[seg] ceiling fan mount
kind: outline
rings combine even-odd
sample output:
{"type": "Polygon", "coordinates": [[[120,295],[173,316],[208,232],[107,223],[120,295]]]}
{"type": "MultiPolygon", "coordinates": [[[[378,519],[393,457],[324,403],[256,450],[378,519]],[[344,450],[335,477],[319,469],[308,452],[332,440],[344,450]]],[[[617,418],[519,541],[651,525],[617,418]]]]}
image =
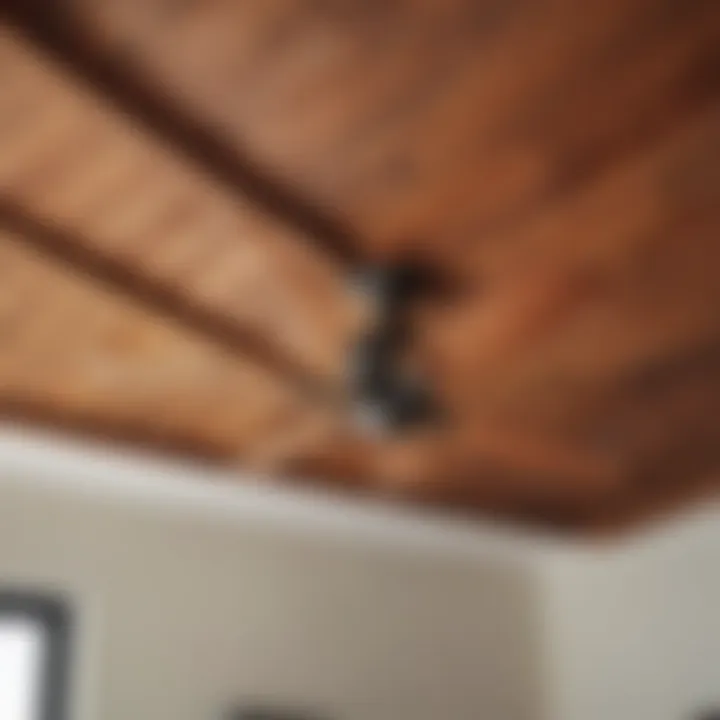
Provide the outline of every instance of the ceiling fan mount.
{"type": "Polygon", "coordinates": [[[356,418],[360,426],[375,432],[385,433],[406,429],[430,422],[437,417],[437,405],[426,380],[409,361],[413,338],[412,311],[417,301],[432,294],[433,290],[432,276],[422,267],[408,263],[398,263],[393,265],[369,268],[354,277],[354,285],[368,298],[373,309],[373,321],[357,342],[350,365],[350,384],[354,398],[356,418]]]}

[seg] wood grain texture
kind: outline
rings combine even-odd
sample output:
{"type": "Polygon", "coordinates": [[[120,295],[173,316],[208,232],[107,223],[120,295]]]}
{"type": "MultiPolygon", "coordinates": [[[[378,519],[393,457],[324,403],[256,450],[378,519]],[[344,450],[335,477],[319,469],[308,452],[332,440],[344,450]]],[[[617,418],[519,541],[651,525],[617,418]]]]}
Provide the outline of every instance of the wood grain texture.
{"type": "Polygon", "coordinates": [[[720,336],[720,241],[720,184],[714,176],[720,161],[720,104],[699,114],[642,154],[614,167],[565,201],[550,208],[513,230],[487,237],[472,257],[484,281],[478,297],[438,313],[433,324],[424,326],[428,353],[436,368],[436,382],[441,384],[456,413],[530,411],[549,416],[559,413],[575,424],[579,418],[575,412],[591,398],[609,392],[614,383],[643,365],[658,363],[667,354],[687,352],[720,336]]]}
{"type": "Polygon", "coordinates": [[[14,20],[0,35],[0,205],[7,235],[5,283],[0,303],[9,312],[0,375],[7,396],[30,417],[95,417],[150,433],[172,426],[185,440],[278,474],[395,499],[585,525],[614,524],[716,487],[720,466],[720,9],[716,0],[509,0],[266,0],[65,0],[45,14],[41,1],[9,2],[14,20]],[[333,400],[344,395],[346,353],[368,311],[343,285],[350,265],[399,259],[423,260],[457,290],[452,296],[428,298],[414,309],[410,363],[430,380],[442,410],[440,423],[392,438],[366,438],[333,400]],[[151,357],[133,343],[104,350],[108,367],[142,368],[116,385],[78,381],[96,339],[84,314],[92,296],[129,336],[163,328],[151,357]],[[68,327],[68,356],[55,378],[39,349],[62,327],[68,327]],[[49,294],[26,292],[41,267],[52,268],[49,294]],[[329,399],[296,392],[315,381],[333,390],[329,399]],[[154,371],[178,355],[183,368],[155,380],[154,371]]]}
{"type": "Polygon", "coordinates": [[[4,76],[1,113],[4,120],[0,158],[0,193],[22,213],[46,219],[75,236],[78,244],[164,287],[168,293],[225,321],[230,336],[233,328],[263,339],[267,350],[261,360],[271,362],[273,345],[286,374],[294,364],[311,377],[333,376],[345,351],[356,310],[331,262],[317,255],[282,224],[224,191],[199,170],[177,158],[158,138],[146,135],[129,119],[117,115],[89,88],[71,78],[23,38],[6,30],[0,38],[0,53],[4,76]]]}
{"type": "Polygon", "coordinates": [[[73,0],[77,15],[98,39],[98,46],[155,81],[159,90],[180,109],[211,124],[230,143],[247,150],[262,165],[352,223],[371,258],[414,250],[451,263],[457,249],[479,242],[485,232],[526,214],[669,128],[715,93],[720,35],[717,5],[711,0],[612,0],[590,6],[570,0],[442,0],[372,2],[280,0],[259,5],[250,0],[170,3],[164,0],[118,4],[107,0],[73,0]]]}
{"type": "Polygon", "coordinates": [[[211,345],[188,337],[183,326],[162,322],[148,314],[142,304],[117,295],[78,272],[50,260],[29,247],[22,238],[2,228],[0,236],[0,414],[17,420],[56,419],[62,425],[78,425],[88,431],[147,440],[225,460],[233,459],[269,434],[296,402],[288,391],[268,374],[211,345]]]}

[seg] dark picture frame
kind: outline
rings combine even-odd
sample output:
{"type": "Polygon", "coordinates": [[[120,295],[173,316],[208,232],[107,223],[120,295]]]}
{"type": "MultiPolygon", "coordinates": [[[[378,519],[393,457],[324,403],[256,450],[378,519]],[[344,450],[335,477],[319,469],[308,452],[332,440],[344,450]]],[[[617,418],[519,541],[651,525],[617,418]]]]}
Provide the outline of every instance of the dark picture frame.
{"type": "Polygon", "coordinates": [[[69,720],[69,707],[72,617],[68,604],[61,598],[40,593],[20,591],[0,586],[0,621],[10,618],[30,621],[42,628],[45,639],[45,649],[40,680],[40,713],[39,720],[69,720]]]}

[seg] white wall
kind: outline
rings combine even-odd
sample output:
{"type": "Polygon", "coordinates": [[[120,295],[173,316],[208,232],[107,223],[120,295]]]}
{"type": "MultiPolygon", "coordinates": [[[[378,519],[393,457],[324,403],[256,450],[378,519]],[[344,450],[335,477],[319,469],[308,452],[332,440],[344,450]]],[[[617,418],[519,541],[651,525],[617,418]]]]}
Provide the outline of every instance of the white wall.
{"type": "Polygon", "coordinates": [[[706,709],[720,710],[720,508],[708,506],[618,543],[555,555],[543,572],[548,666],[552,666],[552,720],[699,720],[706,709]]]}
{"type": "MultiPolygon", "coordinates": [[[[116,477],[115,491],[97,491],[89,488],[108,468],[90,458],[84,482],[47,482],[69,471],[49,463],[38,472],[4,463],[0,472],[0,582],[58,589],[77,603],[80,622],[80,668],[75,719],[85,720],[213,720],[233,701],[265,697],[312,706],[339,720],[523,720],[536,716],[540,689],[537,685],[536,610],[527,574],[513,564],[452,550],[440,553],[421,548],[408,529],[406,541],[364,542],[360,532],[314,531],[308,516],[301,532],[290,522],[264,522],[262,513],[252,521],[239,512],[221,512],[223,501],[207,507],[122,491],[123,476],[116,477]]],[[[125,472],[127,484],[145,481],[125,472]]],[[[401,518],[392,527],[414,524],[401,518]]]]}
{"type": "Polygon", "coordinates": [[[68,593],[80,610],[80,665],[74,720],[215,720],[231,702],[267,698],[313,707],[336,720],[693,720],[705,706],[720,708],[720,508],[716,505],[607,544],[560,542],[475,522],[466,523],[285,492],[244,477],[242,485],[200,469],[174,467],[0,434],[0,582],[36,585],[68,593]]]}

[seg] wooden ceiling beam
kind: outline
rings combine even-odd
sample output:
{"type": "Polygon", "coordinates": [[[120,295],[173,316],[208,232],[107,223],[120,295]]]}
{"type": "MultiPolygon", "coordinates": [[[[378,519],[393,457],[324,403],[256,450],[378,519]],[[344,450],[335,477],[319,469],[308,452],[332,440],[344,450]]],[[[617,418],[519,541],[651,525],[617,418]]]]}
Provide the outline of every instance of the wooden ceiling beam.
{"type": "Polygon", "coordinates": [[[312,439],[305,436],[301,445],[275,457],[272,469],[331,487],[346,487],[358,492],[400,500],[465,509],[511,512],[531,508],[557,513],[578,515],[585,513],[601,499],[608,498],[622,491],[629,477],[629,469],[623,460],[602,452],[584,448],[563,439],[513,428],[504,430],[495,426],[479,426],[459,431],[431,431],[392,440],[362,439],[337,429],[324,436],[317,432],[312,439]]]}
{"type": "Polygon", "coordinates": [[[280,382],[289,384],[307,398],[322,402],[336,403],[336,397],[329,388],[326,380],[306,370],[293,359],[278,351],[272,341],[258,333],[246,330],[233,320],[193,303],[171,286],[166,286],[139,273],[132,264],[112,259],[93,249],[90,244],[52,224],[38,220],[23,209],[0,198],[0,228],[54,261],[63,264],[71,275],[84,275],[119,293],[130,301],[142,303],[152,315],[178,323],[199,338],[235,353],[243,360],[256,364],[277,377],[280,382]]]}
{"type": "Polygon", "coordinates": [[[591,6],[567,0],[547,4],[450,0],[444,2],[332,3],[168,3],[163,0],[119,3],[114,0],[68,0],[106,51],[139,68],[189,111],[222,129],[231,143],[250,146],[277,174],[302,187],[305,194],[349,217],[370,255],[388,257],[406,253],[425,254],[463,274],[467,252],[510,225],[524,224],[549,205],[560,202],[580,185],[661,137],[716,94],[720,16],[713,2],[612,0],[591,6]]]}
{"type": "Polygon", "coordinates": [[[7,0],[2,9],[18,29],[50,53],[70,71],[115,105],[117,109],[145,127],[163,144],[170,144],[178,155],[185,158],[263,212],[285,224],[325,257],[345,271],[363,262],[362,242],[337,213],[319,207],[304,198],[299,188],[292,188],[267,172],[248,148],[241,147],[237,142],[230,144],[201,119],[194,118],[172,103],[160,87],[152,85],[140,71],[115,60],[93,41],[92,37],[83,31],[67,2],[60,0],[49,5],[43,0],[7,0]]]}
{"type": "Polygon", "coordinates": [[[2,227],[0,243],[0,415],[16,421],[50,423],[67,430],[83,430],[123,441],[140,440],[144,432],[151,444],[187,454],[237,459],[274,432],[279,422],[302,404],[271,374],[200,337],[188,333],[184,325],[172,319],[150,315],[135,295],[127,296],[76,268],[28,243],[16,233],[2,227]]]}
{"type": "Polygon", "coordinates": [[[332,264],[319,258],[292,233],[252,206],[245,205],[207,177],[187,166],[153,137],[139,131],[130,118],[118,117],[85,86],[78,86],[38,49],[4,29],[1,39],[7,90],[2,99],[9,120],[2,141],[8,151],[0,153],[0,186],[6,219],[47,251],[54,252],[129,293],[139,293],[150,309],[188,323],[188,327],[270,369],[301,393],[316,400],[342,394],[340,380],[346,344],[356,315],[356,305],[332,264]]]}
{"type": "Polygon", "coordinates": [[[179,459],[202,460],[216,463],[229,464],[237,459],[237,454],[206,437],[201,439],[192,433],[175,432],[159,427],[150,416],[145,421],[112,419],[100,410],[93,412],[83,412],[70,409],[62,405],[54,405],[47,399],[31,398],[25,395],[15,396],[0,393],[0,421],[12,426],[40,428],[74,437],[91,439],[125,448],[138,448],[170,455],[179,459]]]}

